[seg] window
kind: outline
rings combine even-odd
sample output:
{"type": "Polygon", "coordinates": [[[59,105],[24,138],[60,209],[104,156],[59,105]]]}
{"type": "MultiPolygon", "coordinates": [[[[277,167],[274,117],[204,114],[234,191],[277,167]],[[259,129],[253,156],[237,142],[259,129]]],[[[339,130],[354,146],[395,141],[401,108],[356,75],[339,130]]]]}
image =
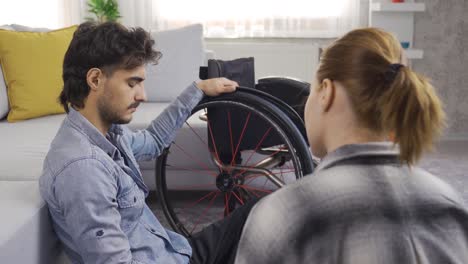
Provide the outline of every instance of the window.
{"type": "Polygon", "coordinates": [[[37,27],[55,29],[62,27],[64,24],[64,16],[62,0],[43,0],[39,1],[35,0],[12,0],[8,1],[0,1],[0,25],[9,24],[18,24],[30,27],[37,27]]]}
{"type": "MultiPolygon", "coordinates": [[[[359,26],[359,5],[362,0],[228,0],[198,0],[194,1],[184,0],[118,0],[122,23],[127,26],[140,26],[148,30],[161,30],[175,28],[195,23],[203,23],[205,36],[210,38],[268,37],[293,38],[333,38],[359,26]]],[[[14,23],[34,27],[58,28],[83,22],[85,18],[91,16],[87,12],[87,0],[12,0],[0,2],[0,25],[14,23]]]]}
{"type": "Polygon", "coordinates": [[[236,0],[199,0],[195,1],[177,0],[153,0],[153,10],[156,24],[158,29],[174,28],[193,23],[203,23],[206,37],[219,37],[224,38],[249,37],[335,37],[357,26],[359,21],[359,0],[236,0]]]}

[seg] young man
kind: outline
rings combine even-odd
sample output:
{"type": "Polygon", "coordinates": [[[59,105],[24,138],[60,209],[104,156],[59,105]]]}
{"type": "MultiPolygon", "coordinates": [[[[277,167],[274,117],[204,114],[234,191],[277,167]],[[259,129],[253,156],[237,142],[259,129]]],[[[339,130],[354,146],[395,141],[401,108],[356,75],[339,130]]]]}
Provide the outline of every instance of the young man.
{"type": "Polygon", "coordinates": [[[46,158],[40,183],[41,193],[48,205],[56,233],[73,263],[111,264],[122,263],[228,263],[233,261],[241,231],[251,205],[239,209],[228,218],[211,226],[188,240],[180,235],[164,229],[144,201],[148,191],[138,167],[137,161],[155,159],[174,138],[176,130],[181,127],[192,110],[205,95],[214,96],[235,90],[238,83],[222,78],[206,80],[191,84],[171,105],[144,130],[133,132],[121,124],[129,123],[139,104],[146,99],[143,83],[145,79],[145,63],[156,63],[161,54],[153,49],[154,42],[142,28],[129,30],[116,23],[99,24],[85,23],[80,25],[74,35],[64,59],[63,72],[64,87],[59,99],[68,114],[57,133],[46,158]]]}

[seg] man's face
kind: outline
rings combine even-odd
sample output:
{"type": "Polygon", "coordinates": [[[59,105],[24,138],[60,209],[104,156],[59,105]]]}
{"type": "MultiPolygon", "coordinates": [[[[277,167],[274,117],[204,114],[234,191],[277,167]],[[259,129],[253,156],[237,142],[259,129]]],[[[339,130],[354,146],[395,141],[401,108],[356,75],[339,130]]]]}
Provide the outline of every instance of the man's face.
{"type": "Polygon", "coordinates": [[[130,70],[121,69],[117,70],[111,75],[105,78],[103,85],[104,88],[97,101],[97,105],[98,113],[103,121],[109,124],[125,124],[130,122],[134,113],[140,102],[146,101],[146,94],[144,88],[143,82],[145,78],[145,66],[140,66],[130,70]]]}

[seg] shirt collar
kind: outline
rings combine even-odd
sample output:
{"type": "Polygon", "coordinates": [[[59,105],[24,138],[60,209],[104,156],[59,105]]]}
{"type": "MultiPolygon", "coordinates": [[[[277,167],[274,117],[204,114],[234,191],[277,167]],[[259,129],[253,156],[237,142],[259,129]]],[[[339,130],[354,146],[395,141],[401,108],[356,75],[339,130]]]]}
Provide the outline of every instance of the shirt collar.
{"type": "MultiPolygon", "coordinates": [[[[93,143],[104,151],[113,158],[117,153],[117,148],[87,119],[79,112],[71,107],[67,116],[67,118],[75,127],[86,135],[93,143]]],[[[118,125],[112,125],[109,130],[109,134],[110,133],[122,134],[122,128],[118,125]]]]}
{"type": "Polygon", "coordinates": [[[398,161],[399,152],[399,147],[392,142],[367,142],[369,143],[354,144],[350,144],[342,146],[326,155],[322,160],[317,167],[315,171],[326,169],[330,167],[346,160],[356,159],[368,157],[367,158],[373,157],[376,158],[388,158],[389,162],[393,162],[398,161]]]}

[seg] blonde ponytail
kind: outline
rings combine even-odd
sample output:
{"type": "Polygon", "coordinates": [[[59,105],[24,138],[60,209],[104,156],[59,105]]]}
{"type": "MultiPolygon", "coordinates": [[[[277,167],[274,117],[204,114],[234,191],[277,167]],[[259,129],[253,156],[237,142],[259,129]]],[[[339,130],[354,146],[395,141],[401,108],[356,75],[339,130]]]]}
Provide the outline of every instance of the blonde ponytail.
{"type": "Polygon", "coordinates": [[[381,115],[381,127],[386,131],[391,131],[394,136],[394,142],[400,145],[400,160],[410,165],[415,163],[421,156],[423,152],[431,149],[433,145],[434,140],[440,136],[444,123],[445,115],[443,111],[441,102],[437,96],[433,87],[425,77],[413,71],[407,67],[402,67],[395,76],[395,78],[390,85],[382,95],[379,100],[381,115]]]}

